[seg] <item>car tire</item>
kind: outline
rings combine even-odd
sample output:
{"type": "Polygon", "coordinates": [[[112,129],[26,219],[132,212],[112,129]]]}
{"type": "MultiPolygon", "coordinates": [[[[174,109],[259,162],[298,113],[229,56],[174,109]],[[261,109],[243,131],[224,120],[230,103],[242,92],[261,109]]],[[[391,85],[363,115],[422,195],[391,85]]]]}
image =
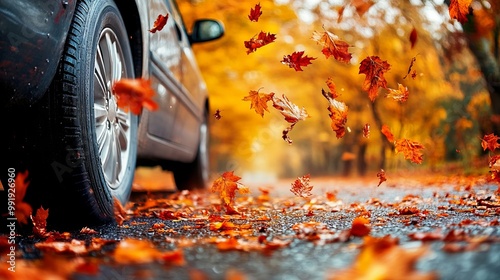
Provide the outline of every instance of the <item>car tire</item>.
{"type": "Polygon", "coordinates": [[[127,202],[130,194],[136,162],[138,117],[117,107],[115,97],[112,91],[113,82],[122,78],[134,78],[133,59],[124,22],[116,5],[112,0],[83,0],[78,2],[60,63],[59,70],[46,97],[46,105],[50,120],[48,124],[50,135],[48,144],[50,148],[47,165],[49,169],[46,175],[46,184],[43,191],[46,195],[50,212],[49,218],[56,224],[100,224],[114,220],[114,198],[123,204],[127,202]]]}
{"type": "Polygon", "coordinates": [[[187,163],[175,163],[173,166],[174,179],[178,190],[183,190],[204,189],[207,185],[209,177],[209,166],[208,153],[209,141],[208,116],[205,112],[203,121],[200,127],[200,139],[196,156],[193,162],[187,163]]]}

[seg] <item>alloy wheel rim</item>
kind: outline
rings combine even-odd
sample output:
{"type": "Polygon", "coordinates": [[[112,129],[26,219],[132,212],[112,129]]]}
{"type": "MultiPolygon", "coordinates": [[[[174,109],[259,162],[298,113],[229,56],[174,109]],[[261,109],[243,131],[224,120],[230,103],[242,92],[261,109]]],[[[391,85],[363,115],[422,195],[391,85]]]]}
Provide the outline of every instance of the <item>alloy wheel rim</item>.
{"type": "Polygon", "coordinates": [[[108,186],[113,189],[117,188],[123,180],[130,155],[129,155],[131,135],[130,127],[132,120],[132,116],[130,112],[126,112],[117,107],[117,100],[112,90],[113,82],[128,77],[124,67],[124,55],[116,34],[109,28],[105,28],[100,35],[95,58],[94,77],[94,111],[96,138],[103,173],[108,186]]]}

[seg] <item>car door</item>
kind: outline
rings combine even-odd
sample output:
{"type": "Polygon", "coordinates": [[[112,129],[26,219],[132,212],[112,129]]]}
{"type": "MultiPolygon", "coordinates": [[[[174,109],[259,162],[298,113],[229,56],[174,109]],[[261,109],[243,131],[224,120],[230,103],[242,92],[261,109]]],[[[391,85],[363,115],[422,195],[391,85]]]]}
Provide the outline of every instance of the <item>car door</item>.
{"type": "MultiPolygon", "coordinates": [[[[179,134],[174,130],[175,117],[179,104],[178,100],[179,92],[178,88],[182,77],[182,65],[181,56],[182,48],[179,42],[179,37],[176,25],[173,20],[168,20],[162,30],[155,32],[149,32],[150,48],[150,59],[151,71],[150,75],[151,85],[156,92],[155,100],[159,106],[158,110],[149,113],[147,131],[151,135],[165,141],[172,141],[173,135],[179,134]]],[[[170,15],[169,6],[165,0],[151,0],[149,10],[149,26],[153,27],[155,21],[159,15],[170,15]]]]}

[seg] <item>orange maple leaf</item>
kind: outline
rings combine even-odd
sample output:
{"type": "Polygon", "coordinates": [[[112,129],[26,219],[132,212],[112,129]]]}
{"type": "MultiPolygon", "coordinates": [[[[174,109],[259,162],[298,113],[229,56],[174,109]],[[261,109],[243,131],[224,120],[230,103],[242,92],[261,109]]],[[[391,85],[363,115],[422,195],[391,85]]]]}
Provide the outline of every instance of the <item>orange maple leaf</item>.
{"type": "Polygon", "coordinates": [[[308,185],[310,184],[310,174],[308,174],[301,177],[298,177],[292,184],[290,191],[296,195],[296,196],[303,197],[307,197],[312,195],[311,190],[312,192],[313,186],[308,185]]]}
{"type": "Polygon", "coordinates": [[[423,155],[422,150],[425,149],[423,145],[415,141],[408,140],[403,138],[404,139],[399,139],[395,141],[395,149],[396,153],[398,153],[402,152],[404,156],[404,158],[409,160],[414,163],[421,164],[423,160],[423,155]]]}
{"type": "Polygon", "coordinates": [[[378,90],[380,87],[387,88],[387,82],[384,77],[384,73],[390,70],[390,65],[387,61],[383,61],[377,56],[371,56],[365,58],[360,64],[359,70],[359,74],[365,74],[366,76],[363,84],[362,89],[368,92],[369,97],[372,102],[375,100],[378,95],[378,90]]]}
{"type": "Polygon", "coordinates": [[[251,102],[250,109],[254,108],[257,114],[261,115],[263,118],[264,114],[264,110],[269,112],[267,108],[268,108],[267,103],[268,101],[272,100],[274,93],[264,94],[266,93],[259,93],[259,91],[250,90],[249,95],[244,97],[242,101],[249,101],[251,102]]]}
{"type": "Polygon", "coordinates": [[[304,108],[300,109],[297,105],[293,104],[283,93],[282,98],[280,98],[275,95],[272,96],[273,106],[276,109],[285,117],[285,121],[291,124],[290,126],[286,128],[283,132],[282,138],[291,145],[292,141],[289,137],[288,134],[293,128],[296,123],[300,120],[304,120],[309,117],[309,116],[304,108]]]}
{"type": "Polygon", "coordinates": [[[148,30],[152,33],[156,33],[154,32],[159,31],[163,29],[163,28],[166,24],[168,20],[169,16],[169,14],[167,14],[164,16],[160,14],[155,21],[152,29],[148,30]]]}
{"type": "Polygon", "coordinates": [[[386,137],[389,142],[393,143],[395,139],[394,135],[393,135],[388,126],[384,124],[385,125],[382,125],[381,131],[386,137]]]}
{"type": "Polygon", "coordinates": [[[36,237],[46,237],[48,233],[46,229],[47,225],[47,220],[49,213],[49,209],[44,209],[43,207],[39,207],[41,208],[37,209],[36,214],[33,218],[32,214],[30,217],[32,221],[33,225],[33,231],[36,237]]]}
{"type": "Polygon", "coordinates": [[[146,79],[139,78],[135,79],[124,78],[114,82],[113,87],[113,92],[117,97],[117,106],[122,109],[126,111],[130,109],[133,114],[139,115],[144,107],[152,111],[158,108],[157,103],[151,98],[155,95],[155,91],[151,88],[150,81],[146,79]]]}
{"type": "Polygon", "coordinates": [[[263,14],[262,13],[260,3],[259,3],[255,5],[255,8],[251,8],[250,11],[250,15],[249,13],[248,17],[250,20],[251,21],[258,22],[259,17],[263,14]]]}
{"type": "Polygon", "coordinates": [[[308,55],[302,56],[304,55],[304,51],[299,51],[301,52],[295,52],[290,55],[285,55],[282,60],[281,63],[285,64],[292,68],[296,71],[303,71],[301,67],[304,67],[310,64],[312,64],[310,60],[315,60],[316,58],[306,56],[308,55]]]}
{"type": "MultiPolygon", "coordinates": [[[[28,170],[21,172],[17,173],[14,181],[15,183],[15,188],[16,194],[14,202],[15,202],[15,208],[14,213],[9,211],[11,216],[14,214],[19,224],[27,224],[28,218],[32,213],[32,209],[31,205],[23,201],[26,194],[27,188],[29,185],[28,174],[28,170]]],[[[9,178],[10,181],[13,178],[9,178]]]]}
{"type": "Polygon", "coordinates": [[[344,63],[349,63],[353,55],[347,49],[351,46],[347,42],[340,40],[338,36],[330,32],[325,30],[325,31],[321,33],[316,31],[313,32],[312,39],[322,46],[322,52],[328,60],[331,55],[337,60],[344,63]]]}
{"type": "Polygon", "coordinates": [[[267,35],[265,32],[261,31],[257,36],[257,38],[253,37],[248,41],[244,41],[244,45],[247,49],[247,54],[249,54],[255,51],[256,49],[264,46],[275,41],[276,39],[276,35],[268,32],[267,35]]]}
{"type": "Polygon", "coordinates": [[[388,91],[385,96],[386,97],[391,98],[402,103],[407,101],[409,96],[409,92],[407,87],[403,86],[403,85],[398,83],[398,89],[386,88],[387,92],[388,91]]]}
{"type": "Polygon", "coordinates": [[[492,133],[484,136],[481,140],[481,145],[484,151],[487,149],[488,149],[492,152],[496,149],[500,147],[500,145],[498,142],[498,141],[500,138],[493,133],[492,133]]]}
{"type": "Polygon", "coordinates": [[[332,130],[335,132],[338,139],[342,138],[345,134],[346,130],[346,126],[348,111],[348,106],[343,102],[335,100],[336,93],[327,92],[322,89],[322,95],[329,101],[329,105],[327,109],[328,109],[330,118],[332,120],[331,125],[332,130]]]}
{"type": "Polygon", "coordinates": [[[220,177],[216,179],[211,187],[211,192],[218,192],[223,203],[226,208],[226,212],[231,213],[238,213],[233,207],[236,191],[238,191],[243,194],[249,193],[249,189],[238,182],[242,178],[235,175],[233,171],[228,171],[223,173],[220,177]]]}
{"type": "Polygon", "coordinates": [[[460,22],[463,23],[468,21],[467,16],[470,12],[470,6],[472,2],[472,0],[451,0],[449,6],[449,14],[452,19],[456,19],[460,22]]]}

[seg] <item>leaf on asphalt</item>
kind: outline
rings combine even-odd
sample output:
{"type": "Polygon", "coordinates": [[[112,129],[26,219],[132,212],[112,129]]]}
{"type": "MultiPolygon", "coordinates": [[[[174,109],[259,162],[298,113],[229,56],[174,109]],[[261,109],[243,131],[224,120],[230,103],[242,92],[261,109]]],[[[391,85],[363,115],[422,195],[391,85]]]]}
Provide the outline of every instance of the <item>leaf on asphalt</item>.
{"type": "Polygon", "coordinates": [[[127,216],[125,208],[123,206],[120,201],[115,197],[113,197],[114,204],[114,217],[117,224],[121,226],[126,219],[127,216]]]}
{"type": "Polygon", "coordinates": [[[237,190],[240,194],[245,194],[249,193],[249,189],[237,181],[241,180],[241,177],[234,175],[234,171],[227,171],[214,181],[211,187],[211,192],[218,192],[224,206],[225,206],[227,214],[239,214],[234,208],[234,201],[237,190]]]}
{"type": "Polygon", "coordinates": [[[49,215],[49,209],[45,209],[41,206],[36,212],[36,214],[33,218],[33,215],[30,215],[33,225],[33,233],[38,237],[43,238],[48,236],[47,229],[46,230],[47,225],[47,221],[46,221],[49,215]]]}
{"type": "Polygon", "coordinates": [[[416,265],[419,259],[427,253],[427,247],[419,247],[411,249],[406,249],[398,246],[398,240],[389,236],[379,237],[374,237],[366,236],[360,252],[356,258],[353,264],[350,268],[338,271],[329,279],[345,280],[350,279],[403,279],[426,280],[437,279],[437,275],[432,272],[421,272],[416,269],[416,265]]]}
{"type": "Polygon", "coordinates": [[[158,104],[152,99],[155,95],[155,91],[151,88],[150,81],[146,79],[140,78],[134,79],[124,78],[114,82],[112,89],[117,98],[117,106],[127,112],[130,110],[133,114],[137,115],[141,114],[143,107],[151,111],[158,110],[158,104]]]}
{"type": "Polygon", "coordinates": [[[350,231],[350,235],[358,237],[362,237],[367,235],[371,232],[370,222],[368,218],[362,216],[358,216],[353,220],[350,231]]]}
{"type": "Polygon", "coordinates": [[[185,264],[184,256],[180,249],[168,252],[162,252],[157,249],[156,248],[153,243],[147,240],[142,240],[130,238],[125,238],[119,242],[113,254],[114,260],[118,263],[123,265],[134,264],[142,264],[154,262],[165,262],[166,264],[183,265],[185,264]]]}

